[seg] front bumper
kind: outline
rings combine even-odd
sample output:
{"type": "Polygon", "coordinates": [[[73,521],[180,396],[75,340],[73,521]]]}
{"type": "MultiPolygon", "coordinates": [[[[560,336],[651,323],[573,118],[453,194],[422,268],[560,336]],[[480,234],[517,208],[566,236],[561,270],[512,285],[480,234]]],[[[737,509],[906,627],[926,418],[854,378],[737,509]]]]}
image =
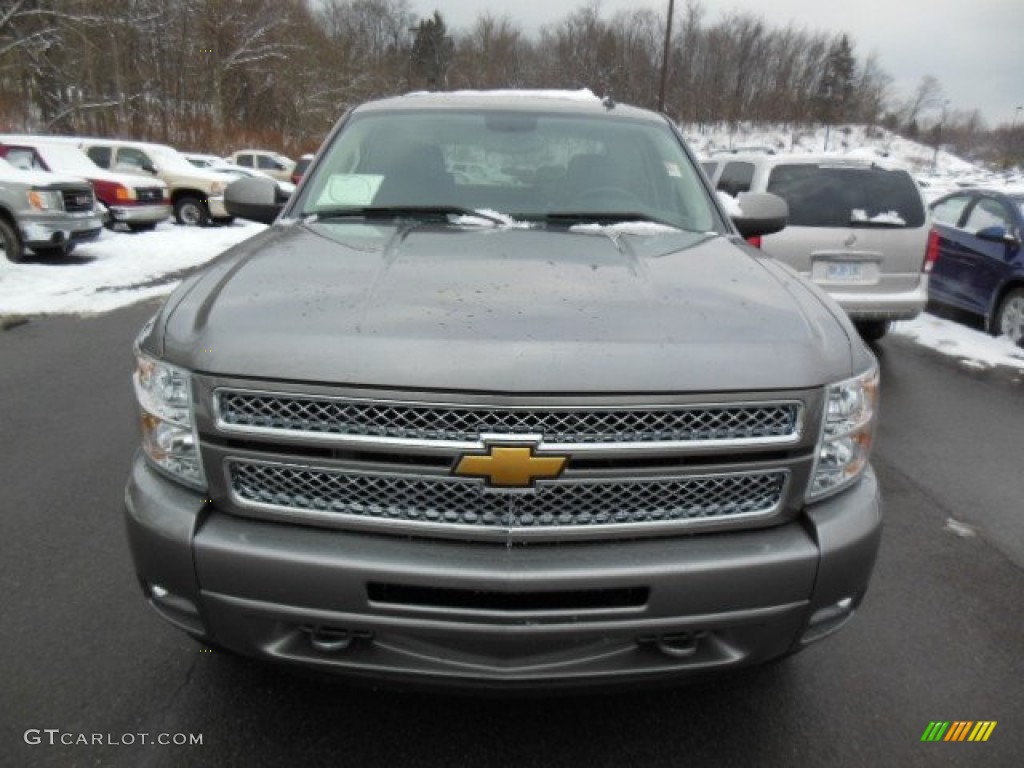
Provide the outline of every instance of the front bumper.
{"type": "Polygon", "coordinates": [[[209,196],[207,200],[210,216],[215,219],[231,218],[231,214],[226,209],[223,195],[217,196],[209,196]]]}
{"type": "Polygon", "coordinates": [[[151,223],[167,220],[172,214],[172,208],[168,203],[158,205],[109,206],[110,217],[116,222],[139,223],[151,223]]]}
{"type": "Polygon", "coordinates": [[[539,688],[651,681],[749,665],[780,656],[840,626],[853,612],[866,591],[880,539],[881,511],[876,480],[871,470],[854,488],[809,507],[800,520],[774,528],[658,539],[511,546],[402,538],[255,521],[222,514],[197,494],[164,479],[137,457],[126,491],[126,522],[137,573],[150,604],[166,619],[193,634],[239,653],[357,676],[458,687],[539,688]],[[826,617],[810,627],[812,617],[826,617]]]}
{"type": "Polygon", "coordinates": [[[81,213],[66,213],[56,212],[37,215],[25,214],[19,216],[19,227],[23,243],[30,248],[43,247],[58,247],[71,242],[86,242],[96,239],[102,230],[102,221],[99,215],[93,212],[81,213]]]}

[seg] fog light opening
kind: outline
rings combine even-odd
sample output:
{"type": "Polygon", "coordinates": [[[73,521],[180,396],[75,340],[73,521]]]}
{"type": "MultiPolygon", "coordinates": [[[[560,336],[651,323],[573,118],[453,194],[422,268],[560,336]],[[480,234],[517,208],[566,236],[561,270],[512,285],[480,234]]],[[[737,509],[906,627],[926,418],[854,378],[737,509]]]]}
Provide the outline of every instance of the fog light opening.
{"type": "Polygon", "coordinates": [[[310,627],[304,628],[309,634],[310,643],[314,649],[322,653],[332,654],[348,650],[352,645],[355,639],[353,633],[347,630],[327,627],[310,627]]]}
{"type": "Polygon", "coordinates": [[[654,643],[659,651],[673,659],[684,659],[693,657],[697,654],[701,640],[707,636],[707,631],[690,632],[659,636],[654,639],[654,643]]]}
{"type": "Polygon", "coordinates": [[[858,602],[855,596],[849,596],[819,609],[812,614],[807,627],[801,639],[801,644],[808,644],[824,638],[841,628],[853,615],[858,602]]]}
{"type": "Polygon", "coordinates": [[[149,595],[152,601],[158,606],[194,617],[198,617],[199,613],[198,609],[192,601],[184,597],[175,594],[160,585],[154,584],[149,584],[149,595]]]}

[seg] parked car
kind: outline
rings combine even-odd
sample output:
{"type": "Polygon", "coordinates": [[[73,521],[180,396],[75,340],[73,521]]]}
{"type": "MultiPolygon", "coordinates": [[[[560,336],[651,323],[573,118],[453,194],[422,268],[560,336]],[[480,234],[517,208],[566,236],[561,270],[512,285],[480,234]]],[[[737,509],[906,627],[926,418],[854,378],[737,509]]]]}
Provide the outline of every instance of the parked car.
{"type": "Polygon", "coordinates": [[[854,613],[867,589],[881,531],[878,487],[868,461],[877,408],[878,362],[830,297],[742,240],[784,226],[786,205],[775,195],[743,194],[734,224],[719,205],[676,126],[664,116],[581,93],[421,93],[367,104],[348,112],[327,140],[309,176],[288,201],[267,178],[239,179],[225,193],[231,213],[274,224],[211,263],[175,292],[137,338],[135,386],[144,436],[124,495],[128,536],[142,594],[158,615],[207,644],[328,673],[505,690],[662,681],[751,665],[794,652],[840,628],[854,613]],[[461,184],[450,171],[459,158],[482,156],[517,175],[461,184]]]}
{"type": "Polygon", "coordinates": [[[934,201],[931,206],[933,226],[937,234],[938,257],[932,270],[929,286],[929,298],[934,302],[968,312],[983,319],[986,327],[992,334],[1008,336],[1015,344],[1024,346],[1024,188],[1011,193],[987,189],[969,189],[948,194],[934,201]]]}
{"type": "Polygon", "coordinates": [[[927,303],[929,261],[929,220],[924,199],[908,170],[869,159],[839,155],[771,154],[760,152],[717,154],[703,164],[716,189],[733,196],[749,191],[772,192],[788,201],[790,216],[786,230],[763,238],[758,245],[826,290],[850,316],[861,334],[868,340],[877,340],[887,332],[891,321],[911,319],[919,314],[927,303]]]}
{"type": "Polygon", "coordinates": [[[209,168],[218,166],[228,163],[225,159],[219,156],[215,155],[199,153],[184,152],[183,155],[190,163],[199,168],[209,168]]]}
{"type": "Polygon", "coordinates": [[[288,157],[272,151],[247,149],[234,152],[226,159],[231,163],[243,167],[260,171],[280,181],[291,181],[291,175],[296,163],[288,157]]]}
{"type": "Polygon", "coordinates": [[[222,177],[205,169],[197,168],[186,160],[183,155],[170,146],[152,143],[90,138],[75,140],[92,161],[103,168],[134,174],[142,173],[157,177],[167,184],[175,218],[180,225],[201,226],[214,221],[226,223],[232,220],[223,205],[223,194],[226,184],[222,177]]]}
{"type": "Polygon", "coordinates": [[[244,178],[261,177],[273,180],[281,191],[283,195],[288,196],[294,192],[296,185],[289,181],[283,181],[276,179],[261,171],[249,168],[246,168],[225,162],[219,165],[209,167],[208,169],[216,173],[229,177],[233,180],[244,178]]]}
{"type": "Polygon", "coordinates": [[[297,186],[301,180],[313,159],[314,155],[310,153],[302,155],[296,163],[292,171],[290,179],[291,183],[297,186]]]}
{"type": "Polygon", "coordinates": [[[0,157],[0,256],[11,262],[20,262],[24,257],[26,248],[31,248],[39,257],[58,256],[70,253],[76,244],[96,239],[102,230],[102,220],[96,206],[93,190],[90,184],[82,179],[66,177],[46,172],[17,169],[0,157]]]}
{"type": "Polygon", "coordinates": [[[104,208],[107,224],[112,226],[121,222],[134,231],[152,230],[159,222],[169,219],[172,211],[167,185],[159,179],[111,172],[98,167],[79,149],[66,143],[47,142],[36,137],[0,136],[0,155],[17,168],[47,171],[84,178],[92,184],[96,197],[104,208]]]}

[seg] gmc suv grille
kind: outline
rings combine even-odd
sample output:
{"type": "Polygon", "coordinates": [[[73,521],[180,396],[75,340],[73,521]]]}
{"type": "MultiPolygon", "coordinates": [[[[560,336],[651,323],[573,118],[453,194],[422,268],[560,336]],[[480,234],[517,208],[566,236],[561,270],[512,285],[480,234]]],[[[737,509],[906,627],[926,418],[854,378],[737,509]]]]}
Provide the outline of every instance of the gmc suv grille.
{"type": "Polygon", "coordinates": [[[93,193],[89,190],[62,190],[62,195],[65,212],[85,212],[93,210],[94,204],[94,200],[93,193]]]}

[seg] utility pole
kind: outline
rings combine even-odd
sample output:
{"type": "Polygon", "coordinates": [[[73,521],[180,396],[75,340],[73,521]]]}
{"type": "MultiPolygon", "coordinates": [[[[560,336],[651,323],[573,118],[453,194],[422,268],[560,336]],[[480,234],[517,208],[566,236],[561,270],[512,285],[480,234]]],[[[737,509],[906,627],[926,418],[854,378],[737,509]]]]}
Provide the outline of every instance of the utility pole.
{"type": "MultiPolygon", "coordinates": [[[[1020,165],[1019,159],[1017,155],[1019,149],[1020,143],[1017,139],[1016,130],[1018,121],[1024,106],[1017,106],[1015,109],[1013,119],[1011,123],[1009,138],[1009,161],[1016,165],[1020,165]]],[[[1009,162],[1006,166],[1009,167],[1009,162]]]]}
{"type": "Polygon", "coordinates": [[[932,174],[935,174],[937,169],[937,160],[939,149],[941,144],[943,128],[947,113],[947,109],[950,102],[947,98],[943,104],[941,118],[936,131],[935,144],[933,153],[932,168],[932,174]]]}
{"type": "Polygon", "coordinates": [[[660,78],[660,83],[658,101],[658,110],[663,113],[665,109],[665,98],[668,68],[671,39],[672,25],[674,13],[674,0],[669,0],[668,14],[666,24],[666,31],[663,49],[663,54],[660,78]]]}

